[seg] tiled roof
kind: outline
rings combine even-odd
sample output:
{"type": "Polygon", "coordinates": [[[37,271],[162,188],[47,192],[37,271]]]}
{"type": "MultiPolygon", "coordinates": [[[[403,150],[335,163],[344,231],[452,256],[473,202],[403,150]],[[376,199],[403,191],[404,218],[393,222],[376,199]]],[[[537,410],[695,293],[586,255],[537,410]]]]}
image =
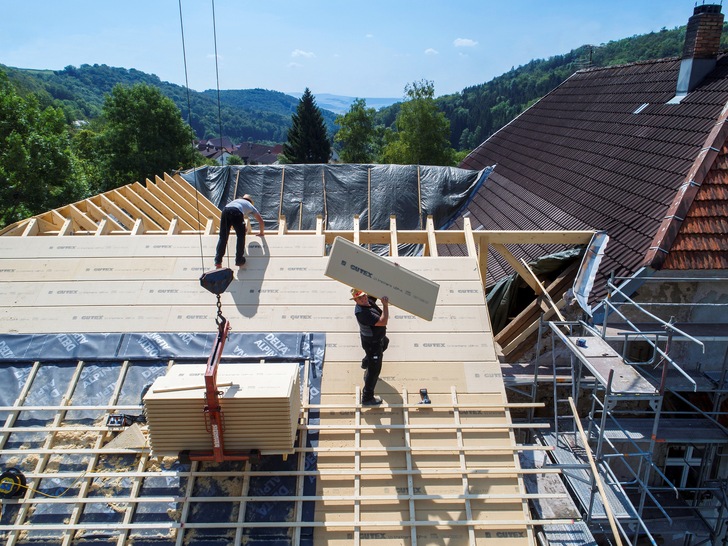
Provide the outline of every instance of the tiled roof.
{"type": "MultiPolygon", "coordinates": [[[[459,166],[473,170],[496,164],[495,170],[468,208],[473,229],[483,224],[487,229],[605,229],[611,238],[600,271],[602,279],[611,272],[627,277],[643,266],[660,268],[665,257],[664,249],[669,249],[697,192],[684,190],[691,183],[698,188],[726,139],[725,109],[728,102],[728,57],[722,56],[709,76],[680,102],[672,105],[681,59],[667,59],[606,68],[581,70],[474,150],[459,166]],[[671,216],[670,211],[683,212],[671,216]]],[[[700,244],[690,245],[691,263],[699,266],[701,258],[714,264],[715,258],[700,254],[700,244]]],[[[544,254],[544,248],[522,248],[525,259],[544,254]]],[[[724,203],[721,222],[726,222],[724,203]]]]}
{"type": "Polygon", "coordinates": [[[663,269],[678,270],[728,269],[728,148],[724,145],[717,159],[700,187],[664,262],[663,269]]]}

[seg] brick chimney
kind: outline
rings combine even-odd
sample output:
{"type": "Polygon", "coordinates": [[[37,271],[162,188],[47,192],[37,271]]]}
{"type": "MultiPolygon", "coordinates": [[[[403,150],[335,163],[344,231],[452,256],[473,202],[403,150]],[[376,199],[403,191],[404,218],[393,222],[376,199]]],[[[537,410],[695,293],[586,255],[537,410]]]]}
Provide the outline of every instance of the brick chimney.
{"type": "Polygon", "coordinates": [[[724,19],[720,5],[712,4],[703,4],[694,8],[694,13],[688,21],[685,40],[676,91],[678,96],[683,96],[697,87],[707,74],[711,72],[716,65],[724,19]]]}

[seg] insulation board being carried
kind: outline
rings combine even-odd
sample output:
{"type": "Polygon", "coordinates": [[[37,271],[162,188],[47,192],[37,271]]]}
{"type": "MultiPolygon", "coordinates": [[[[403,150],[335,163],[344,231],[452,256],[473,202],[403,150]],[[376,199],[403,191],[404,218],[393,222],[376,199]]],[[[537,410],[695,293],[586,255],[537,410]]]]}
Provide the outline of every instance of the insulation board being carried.
{"type": "Polygon", "coordinates": [[[324,274],[329,277],[379,298],[387,295],[391,304],[422,318],[428,321],[432,320],[439,290],[438,284],[402,267],[395,263],[341,237],[337,237],[334,242],[324,274]]]}
{"type": "MultiPolygon", "coordinates": [[[[290,453],[294,445],[301,405],[299,381],[299,367],[297,363],[221,363],[218,368],[217,383],[224,425],[224,449],[229,450],[246,450],[257,449],[264,453],[290,453]]],[[[151,448],[154,456],[176,456],[184,450],[212,450],[212,439],[205,422],[205,364],[174,364],[165,375],[157,378],[143,399],[149,430],[151,448]]]]}

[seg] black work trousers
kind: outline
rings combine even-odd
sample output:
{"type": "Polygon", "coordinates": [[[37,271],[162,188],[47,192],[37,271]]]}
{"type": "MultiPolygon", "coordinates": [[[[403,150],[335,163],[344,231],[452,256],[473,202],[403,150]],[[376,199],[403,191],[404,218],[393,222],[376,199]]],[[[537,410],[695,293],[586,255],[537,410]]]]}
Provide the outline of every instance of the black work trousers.
{"type": "Polygon", "coordinates": [[[226,248],[231,228],[235,230],[237,239],[236,244],[236,251],[235,264],[239,265],[243,262],[245,246],[245,237],[246,233],[245,218],[243,213],[234,207],[225,207],[221,214],[221,219],[219,237],[216,249],[215,264],[221,264],[226,248]]]}
{"type": "Polygon", "coordinates": [[[378,340],[374,340],[361,336],[361,345],[365,352],[365,357],[363,361],[366,370],[364,376],[364,386],[362,392],[362,401],[371,400],[374,396],[374,392],[382,367],[382,361],[383,353],[387,348],[390,340],[385,336],[378,340]]]}

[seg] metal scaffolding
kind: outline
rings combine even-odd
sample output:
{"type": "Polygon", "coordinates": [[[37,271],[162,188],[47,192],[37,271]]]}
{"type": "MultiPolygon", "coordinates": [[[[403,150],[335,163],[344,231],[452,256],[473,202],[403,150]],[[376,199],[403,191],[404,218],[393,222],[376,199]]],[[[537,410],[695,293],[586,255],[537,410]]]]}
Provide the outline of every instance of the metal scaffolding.
{"type": "MultiPolygon", "coordinates": [[[[678,344],[688,344],[704,352],[707,342],[727,343],[728,337],[692,333],[672,316],[667,320],[648,310],[649,305],[664,306],[673,314],[678,306],[702,305],[694,303],[636,302],[615,285],[613,278],[608,284],[608,297],[603,303],[603,319],[596,324],[584,320],[540,322],[533,382],[530,388],[532,401],[539,397],[539,358],[544,340],[550,337],[552,414],[550,430],[533,433],[545,445],[550,446],[550,464],[562,469],[564,480],[593,534],[605,531],[608,523],[618,544],[656,543],[662,533],[684,533],[684,545],[714,544],[726,536],[726,472],[720,465],[728,440],[728,428],[723,424],[727,414],[720,411],[728,393],[728,358],[707,372],[674,357],[678,344]],[[594,467],[588,464],[593,453],[594,467]],[[702,393],[698,400],[692,393],[702,393]]],[[[643,280],[666,282],[663,277],[643,280]]],[[[672,283],[696,279],[670,279],[672,283]]]]}

